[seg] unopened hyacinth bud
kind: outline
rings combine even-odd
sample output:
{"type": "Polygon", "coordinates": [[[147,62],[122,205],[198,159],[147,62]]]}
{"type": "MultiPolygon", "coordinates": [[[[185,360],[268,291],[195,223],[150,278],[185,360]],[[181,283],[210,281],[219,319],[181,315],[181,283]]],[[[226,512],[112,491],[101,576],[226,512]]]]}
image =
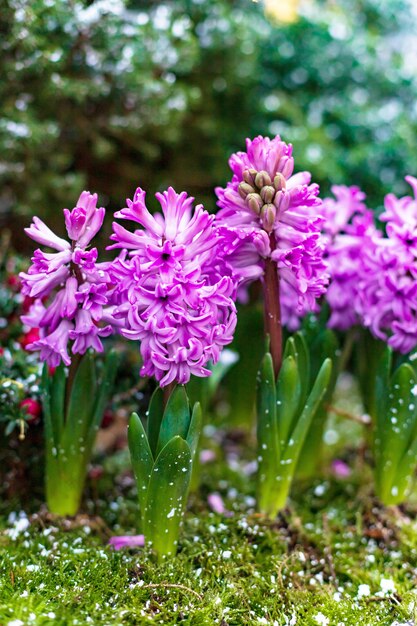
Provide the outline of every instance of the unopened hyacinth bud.
{"type": "Polygon", "coordinates": [[[248,169],[243,172],[242,176],[244,181],[252,186],[255,186],[255,179],[258,172],[254,169],[248,169]]]}
{"type": "Polygon", "coordinates": [[[310,183],[311,175],[306,171],[293,175],[294,162],[292,154],[292,146],[281,140],[279,135],[272,139],[259,136],[246,142],[246,151],[233,154],[229,161],[233,176],[225,188],[216,188],[220,210],[216,217],[220,237],[224,238],[228,267],[233,269],[233,276],[240,278],[242,285],[265,275],[268,258],[276,263],[280,281],[280,296],[282,321],[291,331],[299,326],[299,317],[308,312],[318,310],[317,300],[324,293],[328,279],[323,253],[324,247],[319,237],[322,220],[320,213],[321,202],[318,196],[318,186],[310,183]],[[239,189],[242,182],[255,188],[256,193],[247,194],[243,204],[239,189]]]}
{"type": "Polygon", "coordinates": [[[285,190],[286,188],[286,179],[283,175],[282,173],[278,173],[274,178],[273,184],[275,189],[278,191],[285,190]]]}
{"type": "Polygon", "coordinates": [[[272,181],[270,176],[267,171],[262,170],[257,173],[257,174],[255,178],[255,183],[258,188],[261,189],[266,186],[271,185],[272,181]]]}
{"type": "Polygon", "coordinates": [[[246,198],[246,203],[249,208],[254,212],[257,214],[259,214],[262,207],[264,203],[260,195],[256,193],[250,193],[246,198]]]}
{"type": "Polygon", "coordinates": [[[275,188],[271,186],[264,186],[260,191],[260,195],[265,204],[273,203],[271,202],[273,201],[275,194],[275,188]]]}
{"type": "Polygon", "coordinates": [[[272,232],[275,221],[276,215],[276,208],[274,204],[268,203],[270,204],[264,204],[261,210],[261,214],[262,224],[264,228],[267,232],[272,232]]]}
{"type": "Polygon", "coordinates": [[[239,195],[244,199],[250,194],[254,193],[256,189],[249,184],[245,182],[243,182],[239,184],[239,195]]]}

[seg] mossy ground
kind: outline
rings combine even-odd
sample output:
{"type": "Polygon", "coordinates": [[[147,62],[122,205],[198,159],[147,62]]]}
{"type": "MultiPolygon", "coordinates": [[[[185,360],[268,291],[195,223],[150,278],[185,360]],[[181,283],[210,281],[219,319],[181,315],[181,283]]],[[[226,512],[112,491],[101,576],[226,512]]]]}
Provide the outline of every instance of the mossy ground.
{"type": "Polygon", "coordinates": [[[41,513],[30,515],[28,528],[15,534],[16,523],[4,513],[0,538],[0,624],[5,626],[111,624],[217,624],[221,625],[266,624],[309,626],[326,625],[333,626],[414,624],[417,613],[417,527],[410,510],[382,509],[372,500],[365,464],[357,457],[354,475],[345,481],[329,476],[307,488],[297,485],[289,508],[273,523],[254,513],[253,481],[242,474],[242,463],[222,465],[216,462],[202,466],[200,494],[191,496],[177,557],[158,564],[150,551],[143,549],[115,551],[107,545],[109,534],[135,534],[135,500],[129,473],[120,472],[126,461],[125,452],[108,462],[109,473],[103,477],[101,486],[111,498],[105,501],[100,493],[85,502],[89,514],[65,522],[41,513]],[[206,502],[207,493],[214,490],[222,494],[229,513],[225,516],[209,512],[206,502]],[[119,477],[114,480],[111,472],[117,465],[119,477]]]}
{"type": "MultiPolygon", "coordinates": [[[[230,626],[265,624],[284,626],[411,626],[417,623],[417,505],[412,502],[403,508],[382,508],[372,496],[372,473],[365,449],[363,428],[355,422],[333,418],[326,428],[327,458],[321,478],[309,483],[295,483],[288,508],[274,521],[264,519],[255,513],[254,437],[243,430],[206,426],[203,447],[210,450],[211,460],[200,466],[199,488],[191,494],[177,557],[158,563],[148,548],[116,551],[107,545],[110,535],[136,534],[137,511],[134,485],[126,449],[109,456],[102,463],[105,474],[97,481],[89,480],[83,507],[85,514],[65,521],[48,515],[34,495],[24,504],[28,522],[15,522],[22,506],[21,502],[0,502],[0,626],[185,624],[230,626]],[[338,478],[331,470],[330,458],[343,456],[352,473],[348,478],[338,478]],[[223,516],[209,511],[208,494],[215,492],[222,496],[227,510],[223,516]]],[[[350,388],[336,399],[339,407],[361,413],[350,388]]]]}

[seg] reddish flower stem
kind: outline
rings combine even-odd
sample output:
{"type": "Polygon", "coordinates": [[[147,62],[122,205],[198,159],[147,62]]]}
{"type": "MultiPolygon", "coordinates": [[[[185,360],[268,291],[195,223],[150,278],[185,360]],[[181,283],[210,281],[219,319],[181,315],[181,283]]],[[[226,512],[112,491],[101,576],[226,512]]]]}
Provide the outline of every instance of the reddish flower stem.
{"type": "MultiPolygon", "coordinates": [[[[265,332],[269,337],[270,343],[269,347],[273,362],[275,376],[277,379],[282,363],[282,329],[281,316],[279,276],[276,262],[269,257],[265,262],[265,271],[263,284],[264,296],[265,332]]],[[[270,233],[270,242],[271,252],[275,249],[276,245],[275,237],[274,233],[270,233]]]]}

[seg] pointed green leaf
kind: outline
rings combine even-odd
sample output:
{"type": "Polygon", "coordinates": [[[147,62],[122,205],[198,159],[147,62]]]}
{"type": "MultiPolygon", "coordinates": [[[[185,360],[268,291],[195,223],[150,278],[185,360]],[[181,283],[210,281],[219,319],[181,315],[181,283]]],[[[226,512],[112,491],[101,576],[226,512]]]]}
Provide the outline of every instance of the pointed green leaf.
{"type": "Polygon", "coordinates": [[[149,444],[153,455],[156,459],[158,441],[160,429],[160,427],[164,412],[164,400],[162,387],[157,387],[152,395],[149,406],[147,417],[147,431],[149,444]]]}
{"type": "Polygon", "coordinates": [[[296,361],[297,354],[297,350],[294,338],[291,335],[287,340],[285,344],[285,347],[283,356],[283,360],[285,360],[288,356],[292,356],[296,361]]]}
{"type": "Polygon", "coordinates": [[[340,369],[341,361],[341,353],[338,340],[335,333],[329,329],[322,330],[319,325],[319,331],[313,327],[310,331],[309,351],[311,368],[310,373],[310,382],[312,386],[323,362],[327,358],[332,359],[332,372],[328,386],[319,406],[314,415],[308,434],[308,439],[305,443],[299,456],[296,472],[298,477],[305,479],[313,477],[320,473],[323,457],[323,438],[328,412],[327,406],[331,403],[340,369]]]}
{"type": "Polygon", "coordinates": [[[185,440],[189,429],[191,416],[188,398],[184,386],[181,385],[176,387],[169,397],[161,422],[157,448],[157,454],[161,451],[168,442],[174,437],[178,435],[185,440]]]}
{"type": "Polygon", "coordinates": [[[412,488],[415,477],[415,472],[417,464],[417,437],[412,440],[412,441],[399,463],[390,485],[389,498],[385,498],[384,504],[399,504],[403,502],[409,494],[412,488]]]}
{"type": "Polygon", "coordinates": [[[142,516],[143,518],[146,506],[147,492],[149,482],[154,462],[146,434],[141,421],[139,417],[136,413],[132,413],[129,421],[128,430],[128,442],[132,465],[137,487],[138,497],[142,516]]]}
{"type": "Polygon", "coordinates": [[[166,445],[159,454],[152,471],[148,489],[144,531],[146,540],[151,542],[152,546],[159,556],[176,554],[179,531],[186,503],[191,477],[192,462],[190,449],[186,441],[179,436],[174,436],[166,445]]]}
{"type": "Polygon", "coordinates": [[[276,389],[277,397],[276,401],[277,409],[277,419],[281,445],[283,448],[287,445],[289,435],[292,431],[293,427],[293,419],[297,414],[300,401],[301,390],[297,365],[294,357],[288,356],[283,362],[278,378],[276,389]]]}
{"type": "Polygon", "coordinates": [[[86,436],[93,414],[97,392],[94,359],[92,354],[86,354],[82,359],[76,372],[72,386],[67,408],[66,421],[63,429],[61,441],[62,446],[66,449],[68,454],[74,455],[83,454],[85,446],[86,436]]]}
{"type": "Polygon", "coordinates": [[[299,378],[300,390],[300,399],[299,410],[301,411],[304,407],[306,400],[311,388],[310,377],[310,358],[305,339],[300,331],[294,334],[295,354],[299,378]]]}
{"type": "Polygon", "coordinates": [[[197,450],[200,437],[202,429],[202,423],[203,423],[201,406],[199,402],[195,403],[193,408],[191,420],[186,440],[190,448],[193,461],[197,450]]]}
{"type": "Polygon", "coordinates": [[[274,498],[279,471],[280,451],[279,433],[276,415],[276,388],[272,357],[270,353],[266,353],[262,361],[257,381],[257,439],[258,461],[258,507],[261,512],[270,515],[274,508],[274,498]]]}
{"type": "Polygon", "coordinates": [[[281,469],[281,473],[292,475],[296,466],[300,452],[305,441],[315,413],[318,408],[323,397],[326,392],[330,380],[332,365],[330,359],[326,359],[321,368],[301,414],[297,421],[288,441],[288,445],[282,455],[281,469]]]}
{"type": "Polygon", "coordinates": [[[378,411],[378,439],[376,443],[378,448],[376,475],[376,491],[382,500],[392,489],[392,482],[401,460],[409,448],[417,422],[417,404],[414,392],[417,382],[415,372],[409,364],[404,363],[395,371],[388,389],[384,391],[385,400],[383,404],[384,410],[378,411]]]}
{"type": "Polygon", "coordinates": [[[56,445],[52,425],[50,401],[50,381],[47,363],[45,363],[42,370],[41,387],[41,396],[43,411],[43,417],[46,447],[47,455],[56,445]]]}
{"type": "Polygon", "coordinates": [[[318,334],[311,342],[309,346],[310,362],[310,366],[311,370],[310,374],[311,380],[312,385],[325,358],[331,358],[333,366],[332,369],[332,374],[329,388],[334,386],[339,372],[337,367],[340,355],[339,343],[335,333],[330,329],[327,328],[318,333],[318,334]]]}
{"type": "Polygon", "coordinates": [[[57,447],[60,441],[65,421],[65,396],[67,379],[64,366],[61,364],[56,369],[51,379],[50,388],[50,408],[51,426],[53,433],[55,444],[57,447]]]}
{"type": "Polygon", "coordinates": [[[86,438],[86,454],[89,458],[97,433],[102,421],[104,412],[109,401],[114,385],[119,359],[118,353],[114,350],[110,350],[106,356],[101,375],[100,381],[95,391],[97,395],[93,414],[89,424],[88,432],[86,438]]]}

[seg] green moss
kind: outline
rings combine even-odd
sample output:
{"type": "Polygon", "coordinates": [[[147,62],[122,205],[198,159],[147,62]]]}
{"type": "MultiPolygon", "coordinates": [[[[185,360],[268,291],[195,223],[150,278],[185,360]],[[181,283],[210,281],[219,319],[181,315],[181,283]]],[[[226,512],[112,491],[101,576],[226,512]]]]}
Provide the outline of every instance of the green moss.
{"type": "MultiPolygon", "coordinates": [[[[0,623],[44,625],[127,624],[265,624],[314,626],[318,624],[367,626],[403,624],[415,617],[414,581],[417,574],[417,526],[399,511],[379,509],[354,480],[348,484],[327,480],[306,492],[298,491],[296,502],[275,522],[267,522],[251,511],[252,500],[246,495],[234,492],[225,481],[216,486],[230,495],[225,500],[233,515],[225,518],[206,511],[203,501],[195,497],[186,519],[178,556],[159,565],[147,549],[115,551],[106,545],[107,539],[100,526],[88,525],[86,516],[81,527],[66,531],[55,521],[44,522],[38,517],[15,538],[3,530],[0,536],[0,623]],[[396,590],[384,595],[381,588],[381,579],[389,579],[396,590]],[[359,585],[368,585],[370,596],[358,597],[359,585]]],[[[112,514],[126,521],[127,527],[117,529],[117,534],[134,533],[131,503],[122,499],[110,507],[112,514]]],[[[11,527],[3,517],[2,528],[11,527]]]]}

